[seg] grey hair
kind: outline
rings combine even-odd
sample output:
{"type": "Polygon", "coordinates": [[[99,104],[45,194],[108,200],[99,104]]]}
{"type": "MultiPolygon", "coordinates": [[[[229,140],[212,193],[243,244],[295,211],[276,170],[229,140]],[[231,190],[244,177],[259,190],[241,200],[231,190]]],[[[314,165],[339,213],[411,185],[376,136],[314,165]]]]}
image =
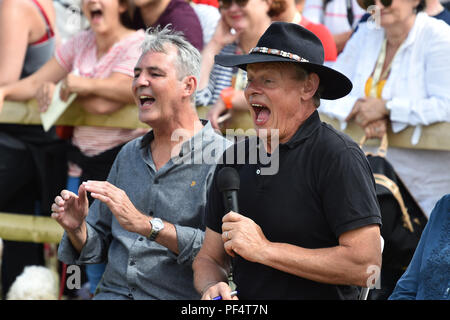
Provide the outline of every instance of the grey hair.
{"type": "MultiPolygon", "coordinates": [[[[294,63],[295,67],[296,73],[298,80],[305,80],[308,76],[310,72],[301,67],[299,64],[294,63]]],[[[317,109],[320,105],[321,94],[323,91],[323,87],[319,82],[319,86],[317,90],[312,98],[315,106],[317,109]]]]}
{"type": "MultiPolygon", "coordinates": [[[[201,54],[194,46],[185,39],[183,32],[172,30],[171,23],[162,28],[158,26],[155,28],[147,28],[145,38],[141,46],[142,56],[150,52],[154,52],[167,53],[168,50],[167,45],[172,45],[176,47],[178,52],[176,62],[176,69],[179,81],[188,76],[194,76],[198,80],[200,76],[201,58],[201,54]]],[[[191,101],[195,101],[195,91],[191,97],[191,101]]]]}

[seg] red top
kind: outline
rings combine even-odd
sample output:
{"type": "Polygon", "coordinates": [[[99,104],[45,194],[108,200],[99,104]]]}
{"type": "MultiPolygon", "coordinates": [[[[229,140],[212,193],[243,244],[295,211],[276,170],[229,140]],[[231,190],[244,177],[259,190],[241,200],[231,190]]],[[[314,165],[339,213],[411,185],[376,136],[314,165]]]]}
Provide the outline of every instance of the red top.
{"type": "Polygon", "coordinates": [[[218,0],[193,0],[194,3],[200,4],[204,4],[213,6],[217,8],[218,8],[219,4],[218,6],[218,0]]]}
{"type": "Polygon", "coordinates": [[[321,41],[324,48],[324,61],[336,61],[337,55],[337,51],[335,42],[333,37],[331,33],[327,27],[321,24],[317,24],[310,21],[303,16],[299,24],[315,34],[321,41]]]}

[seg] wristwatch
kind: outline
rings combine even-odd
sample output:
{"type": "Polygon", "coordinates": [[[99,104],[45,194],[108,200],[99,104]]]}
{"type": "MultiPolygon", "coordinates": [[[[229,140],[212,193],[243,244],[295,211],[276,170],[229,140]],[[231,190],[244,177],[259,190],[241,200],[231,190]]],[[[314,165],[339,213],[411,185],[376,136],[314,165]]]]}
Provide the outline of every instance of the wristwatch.
{"type": "Polygon", "coordinates": [[[160,231],[164,229],[164,225],[163,221],[159,218],[154,218],[149,221],[151,225],[151,232],[148,238],[151,241],[155,241],[155,240],[158,235],[160,231]]]}

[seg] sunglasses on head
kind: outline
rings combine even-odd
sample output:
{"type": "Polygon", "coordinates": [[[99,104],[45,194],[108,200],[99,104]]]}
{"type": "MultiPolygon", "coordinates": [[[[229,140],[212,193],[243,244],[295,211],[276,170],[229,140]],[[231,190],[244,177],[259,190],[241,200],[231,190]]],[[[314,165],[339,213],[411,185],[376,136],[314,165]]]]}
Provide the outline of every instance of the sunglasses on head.
{"type": "MultiPolygon", "coordinates": [[[[375,5],[375,0],[362,0],[362,3],[365,9],[373,5],[375,5]]],[[[384,7],[388,7],[392,5],[392,1],[394,0],[380,0],[381,3],[384,7]]]]}
{"type": "Polygon", "coordinates": [[[249,0],[219,0],[219,8],[222,9],[227,9],[231,7],[233,1],[235,3],[240,7],[244,7],[247,5],[248,1],[249,0]]]}

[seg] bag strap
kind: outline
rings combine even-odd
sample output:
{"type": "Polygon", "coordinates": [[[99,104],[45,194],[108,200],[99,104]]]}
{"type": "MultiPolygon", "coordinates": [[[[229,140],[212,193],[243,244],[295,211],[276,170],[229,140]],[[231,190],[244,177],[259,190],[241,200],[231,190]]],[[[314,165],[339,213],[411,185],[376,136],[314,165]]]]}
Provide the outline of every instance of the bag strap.
{"type": "MultiPolygon", "coordinates": [[[[386,155],[388,147],[388,141],[387,134],[385,133],[382,138],[380,142],[380,146],[379,147],[376,155],[384,158],[386,155]]],[[[367,140],[367,136],[365,134],[361,139],[359,143],[361,149],[367,140]]],[[[371,153],[366,153],[366,155],[370,154],[371,153]]]]}
{"type": "Polygon", "coordinates": [[[404,203],[402,196],[396,183],[385,176],[381,174],[378,174],[374,173],[375,182],[387,188],[393,195],[396,199],[399,205],[402,212],[402,218],[404,227],[408,229],[410,232],[414,232],[414,230],[413,226],[411,222],[410,216],[404,203]]]}

